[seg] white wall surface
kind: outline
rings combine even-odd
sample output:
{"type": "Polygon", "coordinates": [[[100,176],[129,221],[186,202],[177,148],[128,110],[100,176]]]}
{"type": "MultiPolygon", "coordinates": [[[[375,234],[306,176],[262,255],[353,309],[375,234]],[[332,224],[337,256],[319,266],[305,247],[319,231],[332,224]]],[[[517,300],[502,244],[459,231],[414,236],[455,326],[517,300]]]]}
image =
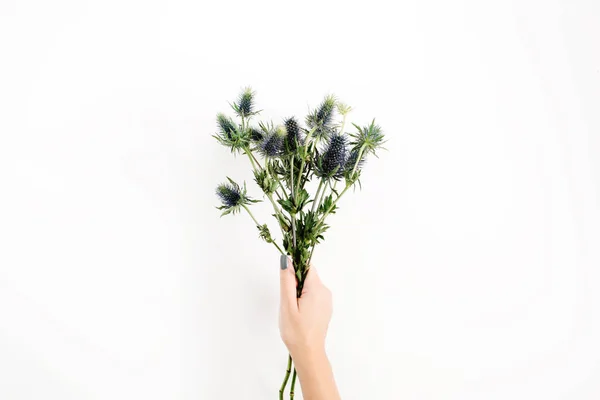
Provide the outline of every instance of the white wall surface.
{"type": "MultiPolygon", "coordinates": [[[[214,141],[215,117],[245,84],[255,87],[264,117],[302,116],[328,92],[354,106],[353,121],[365,123],[375,116],[388,135],[387,153],[366,165],[362,191],[344,198],[326,241],[315,253],[315,262],[334,295],[335,309],[328,345],[343,399],[479,400],[599,399],[600,391],[600,4],[597,0],[507,1],[302,1],[1,1],[0,11],[0,400],[38,399],[274,399],[285,369],[286,353],[277,330],[278,255],[260,240],[246,215],[219,219],[213,188],[226,176],[252,181],[246,159],[234,158],[214,141]]],[[[267,203],[256,207],[260,219],[268,219],[267,203]]]]}

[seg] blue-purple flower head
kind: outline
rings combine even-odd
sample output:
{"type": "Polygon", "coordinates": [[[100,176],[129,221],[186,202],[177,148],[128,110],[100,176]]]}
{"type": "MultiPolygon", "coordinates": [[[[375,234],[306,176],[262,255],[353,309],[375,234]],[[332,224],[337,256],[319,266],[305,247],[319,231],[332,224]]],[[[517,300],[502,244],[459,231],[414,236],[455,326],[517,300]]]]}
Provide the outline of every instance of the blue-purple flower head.
{"type": "Polygon", "coordinates": [[[335,133],[330,137],[324,150],[317,159],[316,172],[317,175],[322,178],[327,178],[340,179],[343,175],[348,159],[348,141],[346,135],[335,133]]]}
{"type": "Polygon", "coordinates": [[[258,202],[258,200],[254,200],[246,195],[246,189],[245,185],[242,187],[228,177],[228,182],[221,183],[216,189],[216,193],[220,200],[222,205],[217,209],[224,210],[222,216],[231,213],[235,213],[239,211],[241,207],[244,207],[252,203],[258,202]]]}
{"type": "Polygon", "coordinates": [[[217,116],[218,133],[213,136],[223,145],[230,148],[232,152],[241,152],[250,145],[250,133],[248,129],[241,129],[241,126],[237,125],[232,119],[224,114],[220,113],[217,116]]]}
{"type": "Polygon", "coordinates": [[[239,206],[242,198],[240,188],[237,184],[223,183],[218,186],[216,190],[216,195],[220,198],[222,205],[229,208],[239,206]]]}
{"type": "Polygon", "coordinates": [[[249,87],[245,87],[242,91],[236,100],[231,105],[236,114],[241,117],[250,117],[256,114],[254,98],[255,98],[255,92],[249,87]]]}
{"type": "Polygon", "coordinates": [[[262,141],[264,137],[264,133],[259,129],[255,127],[251,127],[249,128],[249,132],[250,140],[253,142],[258,142],[262,141]]]}
{"type": "Polygon", "coordinates": [[[293,117],[285,119],[284,123],[286,134],[284,144],[286,154],[287,153],[294,153],[298,148],[298,147],[303,145],[304,141],[298,121],[293,117]]]}
{"type": "Polygon", "coordinates": [[[219,133],[222,138],[226,140],[232,140],[235,134],[237,129],[236,125],[231,118],[226,116],[225,114],[219,113],[217,116],[217,125],[219,129],[219,133]]]}
{"type": "Polygon", "coordinates": [[[273,158],[282,156],[285,151],[285,142],[287,133],[284,126],[279,126],[274,128],[273,126],[267,127],[263,125],[263,131],[265,131],[262,141],[259,143],[258,148],[259,152],[265,157],[269,157],[273,158]]]}

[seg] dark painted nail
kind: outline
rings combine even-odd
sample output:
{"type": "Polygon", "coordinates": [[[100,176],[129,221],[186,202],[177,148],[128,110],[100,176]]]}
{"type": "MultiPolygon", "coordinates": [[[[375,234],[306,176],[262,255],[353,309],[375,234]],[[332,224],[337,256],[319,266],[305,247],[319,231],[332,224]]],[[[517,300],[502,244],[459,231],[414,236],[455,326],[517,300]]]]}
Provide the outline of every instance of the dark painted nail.
{"type": "Polygon", "coordinates": [[[288,263],[287,256],[282,254],[280,258],[280,266],[281,270],[283,270],[287,269],[288,263]]]}

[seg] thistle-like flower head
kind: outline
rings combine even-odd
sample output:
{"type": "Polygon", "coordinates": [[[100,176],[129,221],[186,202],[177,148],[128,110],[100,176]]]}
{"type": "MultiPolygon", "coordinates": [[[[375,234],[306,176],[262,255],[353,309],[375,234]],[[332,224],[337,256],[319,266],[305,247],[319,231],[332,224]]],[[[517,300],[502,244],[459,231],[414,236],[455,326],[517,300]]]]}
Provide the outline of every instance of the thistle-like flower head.
{"type": "Polygon", "coordinates": [[[375,124],[375,120],[373,120],[370,125],[362,127],[355,124],[352,124],[357,128],[357,132],[350,135],[352,138],[351,144],[354,150],[362,150],[365,156],[370,153],[376,156],[376,151],[379,149],[383,149],[382,145],[386,142],[380,126],[375,124]]]}
{"type": "Polygon", "coordinates": [[[287,153],[294,153],[298,147],[303,145],[304,139],[301,133],[300,127],[297,121],[294,117],[289,117],[284,122],[286,133],[284,144],[286,154],[287,153]]]}
{"type": "Polygon", "coordinates": [[[239,212],[240,208],[249,204],[258,202],[258,200],[251,199],[246,193],[246,186],[241,187],[231,179],[227,178],[229,182],[222,183],[216,187],[216,193],[222,204],[218,209],[225,211],[220,215],[226,215],[230,213],[234,213],[239,212]]]}
{"type": "Polygon", "coordinates": [[[314,130],[313,136],[318,139],[321,140],[328,138],[334,131],[333,123],[336,106],[336,100],[334,96],[328,95],[316,109],[309,113],[306,118],[306,124],[310,129],[314,130]]]}
{"type": "Polygon", "coordinates": [[[285,127],[281,125],[274,128],[272,124],[266,125],[261,123],[261,128],[265,134],[258,147],[259,152],[266,158],[271,157],[269,158],[279,157],[284,154],[285,146],[285,141],[287,134],[285,127]]]}
{"type": "Polygon", "coordinates": [[[216,192],[221,201],[224,206],[229,208],[239,206],[242,198],[239,186],[237,184],[233,184],[223,183],[217,187],[216,192]]]}
{"type": "Polygon", "coordinates": [[[264,137],[264,133],[259,129],[255,127],[251,127],[247,129],[249,129],[249,132],[250,140],[254,142],[260,142],[264,137]]]}
{"type": "Polygon", "coordinates": [[[231,140],[236,133],[237,127],[233,120],[229,117],[222,113],[217,114],[217,124],[221,135],[226,139],[231,140]]]}
{"type": "Polygon", "coordinates": [[[256,93],[249,87],[245,87],[242,91],[236,100],[231,106],[239,117],[248,117],[254,115],[258,113],[255,109],[254,98],[256,93]]]}
{"type": "Polygon", "coordinates": [[[337,101],[336,106],[337,111],[340,115],[345,116],[352,111],[352,107],[346,104],[339,101],[337,101]]]}
{"type": "Polygon", "coordinates": [[[348,141],[345,135],[338,133],[331,134],[331,136],[324,150],[317,159],[316,172],[317,175],[322,178],[329,178],[340,179],[344,174],[345,167],[348,159],[348,141]]]}
{"type": "Polygon", "coordinates": [[[221,113],[217,114],[217,125],[219,130],[217,134],[213,135],[221,144],[230,148],[232,152],[244,150],[250,144],[250,131],[247,129],[243,130],[229,117],[221,113]]]}

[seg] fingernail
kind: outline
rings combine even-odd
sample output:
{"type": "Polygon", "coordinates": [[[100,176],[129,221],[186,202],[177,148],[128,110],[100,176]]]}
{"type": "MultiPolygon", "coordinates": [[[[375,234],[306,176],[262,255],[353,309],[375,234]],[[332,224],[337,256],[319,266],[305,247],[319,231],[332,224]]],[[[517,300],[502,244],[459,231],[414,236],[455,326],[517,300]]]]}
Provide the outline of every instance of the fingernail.
{"type": "Polygon", "coordinates": [[[280,257],[280,266],[281,270],[283,270],[287,269],[288,263],[288,261],[287,256],[282,254],[280,257]]]}

